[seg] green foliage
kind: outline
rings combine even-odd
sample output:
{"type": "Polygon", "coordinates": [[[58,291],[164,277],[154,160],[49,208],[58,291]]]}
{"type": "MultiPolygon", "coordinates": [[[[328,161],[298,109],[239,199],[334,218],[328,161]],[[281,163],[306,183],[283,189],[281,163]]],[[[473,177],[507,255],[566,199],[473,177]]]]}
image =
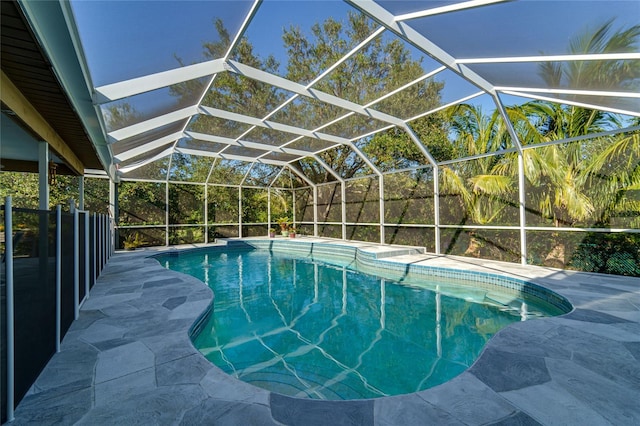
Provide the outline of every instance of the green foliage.
{"type": "MultiPolygon", "coordinates": [[[[459,203],[459,208],[464,211],[471,222],[482,225],[504,222],[501,217],[510,205],[508,201],[518,189],[514,182],[515,173],[504,165],[510,160],[500,156],[489,156],[441,167],[441,193],[456,197],[459,203]]],[[[498,151],[507,147],[507,130],[499,115],[495,113],[490,117],[483,115],[480,108],[463,104],[447,109],[446,114],[450,123],[450,129],[457,156],[470,156],[498,151]]],[[[449,208],[455,209],[455,205],[449,205],[449,208]]]]}
{"type": "MultiPolygon", "coordinates": [[[[585,89],[589,88],[612,91],[622,90],[639,92],[640,63],[636,61],[612,60],[604,61],[573,61],[565,63],[559,62],[549,62],[542,65],[540,69],[540,74],[548,87],[559,88],[565,84],[569,87],[585,89]]],[[[569,48],[570,54],[582,54],[631,53],[637,52],[640,38],[640,24],[614,31],[613,26],[615,19],[611,18],[603,23],[593,31],[588,30],[570,40],[569,48]]]]}
{"type": "Polygon", "coordinates": [[[164,183],[145,182],[130,182],[126,181],[118,184],[118,196],[119,212],[118,225],[158,225],[166,223],[165,200],[165,193],[166,191],[164,183]]]}
{"type": "Polygon", "coordinates": [[[108,130],[111,131],[127,127],[141,120],[141,115],[131,104],[126,101],[121,101],[109,106],[104,114],[105,118],[105,123],[108,130]]]}
{"type": "Polygon", "coordinates": [[[85,178],[84,188],[85,192],[85,209],[95,213],[104,214],[109,214],[109,189],[110,183],[109,179],[97,178],[85,178]]]}
{"type": "Polygon", "coordinates": [[[208,202],[207,208],[208,210],[208,219],[209,223],[238,223],[238,211],[239,205],[238,201],[239,193],[238,188],[234,187],[225,187],[209,185],[207,186],[208,194],[207,198],[208,202]]]}
{"type": "Polygon", "coordinates": [[[242,191],[242,223],[266,223],[268,219],[267,214],[268,209],[267,206],[267,199],[268,201],[267,191],[263,189],[244,188],[242,191]]]}
{"type": "Polygon", "coordinates": [[[636,234],[607,234],[589,233],[579,244],[577,249],[572,255],[568,265],[572,269],[576,269],[584,271],[633,276],[640,276],[640,235],[636,234]]]}
{"type": "Polygon", "coordinates": [[[169,173],[169,179],[173,181],[182,181],[202,183],[206,181],[212,166],[213,159],[209,157],[187,155],[179,153],[174,153],[171,163],[171,169],[169,173]]]}
{"type": "MultiPolygon", "coordinates": [[[[0,197],[4,198],[8,195],[12,195],[12,203],[14,207],[37,209],[39,208],[39,177],[37,173],[0,172],[0,197]]],[[[74,200],[74,204],[77,205],[79,198],[79,180],[78,176],[57,175],[54,183],[50,184],[49,203],[49,208],[54,208],[59,203],[64,211],[70,211],[70,200],[74,200]]],[[[108,200],[108,186],[107,189],[107,195],[105,199],[108,200]]],[[[92,180],[88,178],[85,182],[92,180]]]]}
{"type": "Polygon", "coordinates": [[[175,245],[182,244],[187,244],[204,243],[204,227],[195,227],[191,226],[189,227],[174,227],[170,228],[169,233],[169,244],[175,245]]]}
{"type": "Polygon", "coordinates": [[[0,196],[4,199],[7,195],[12,195],[12,204],[16,207],[38,209],[38,174],[28,173],[4,172],[0,172],[0,196]]]}
{"type": "Polygon", "coordinates": [[[134,232],[127,235],[127,236],[124,240],[123,245],[126,250],[133,250],[146,244],[144,240],[138,232],[134,232]]]}
{"type": "Polygon", "coordinates": [[[281,216],[276,219],[276,221],[280,227],[282,231],[286,230],[289,228],[291,220],[288,216],[281,216]]]}
{"type": "MultiPolygon", "coordinates": [[[[327,93],[364,105],[400,86],[421,76],[424,72],[419,62],[412,59],[409,50],[397,39],[389,40],[383,37],[377,37],[320,81],[314,87],[327,93]]],[[[360,14],[351,13],[345,23],[331,19],[313,26],[311,36],[307,38],[297,26],[285,29],[283,39],[288,54],[287,71],[286,77],[294,81],[309,82],[328,68],[374,31],[377,25],[360,14]]],[[[426,160],[415,144],[403,130],[392,129],[358,141],[356,145],[383,170],[405,167],[417,164],[424,164],[426,160]]],[[[419,103],[417,108],[426,111],[439,104],[442,84],[429,80],[415,85],[400,96],[386,101],[384,108],[392,113],[406,106],[408,102],[419,103]]],[[[321,158],[343,178],[358,176],[365,167],[365,161],[348,147],[342,146],[319,154],[321,158]]],[[[300,117],[297,121],[308,127],[310,119],[319,125],[330,121],[346,113],[328,105],[318,108],[309,102],[289,106],[289,116],[300,117]]],[[[446,139],[441,137],[447,132],[437,125],[442,123],[437,116],[419,120],[417,135],[436,146],[446,139]]],[[[300,166],[313,182],[326,182],[335,179],[316,161],[300,160],[300,166]]],[[[355,132],[353,127],[365,123],[346,120],[342,124],[351,127],[348,131],[359,135],[367,133],[367,126],[355,132]]]]}
{"type": "Polygon", "coordinates": [[[168,202],[169,224],[195,224],[204,223],[204,186],[191,184],[169,184],[169,198],[168,202]]]}

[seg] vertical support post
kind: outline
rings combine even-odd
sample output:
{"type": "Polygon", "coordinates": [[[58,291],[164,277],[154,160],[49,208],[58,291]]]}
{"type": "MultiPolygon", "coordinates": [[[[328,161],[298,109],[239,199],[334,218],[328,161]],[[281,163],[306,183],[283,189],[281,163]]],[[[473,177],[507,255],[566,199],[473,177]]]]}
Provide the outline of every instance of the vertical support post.
{"type": "Polygon", "coordinates": [[[440,255],[441,251],[441,243],[440,245],[441,238],[440,219],[439,196],[439,168],[434,166],[433,169],[434,191],[434,211],[435,233],[435,253],[440,255]]]}
{"type": "Polygon", "coordinates": [[[103,269],[105,262],[104,260],[106,255],[105,251],[106,245],[106,241],[105,237],[106,233],[105,226],[105,220],[106,214],[105,216],[104,214],[100,216],[100,221],[101,243],[101,259],[100,257],[101,270],[103,269]]]}
{"type": "Polygon", "coordinates": [[[238,188],[239,193],[238,208],[239,209],[238,216],[239,225],[238,234],[239,238],[242,238],[242,192],[242,188],[240,185],[238,188]]]}
{"type": "Polygon", "coordinates": [[[106,263],[107,259],[108,252],[107,254],[108,242],[108,215],[103,215],[103,248],[102,252],[103,256],[102,263],[103,268],[106,263]]]}
{"type": "Polygon", "coordinates": [[[99,214],[97,220],[98,222],[97,233],[99,237],[98,240],[98,260],[99,270],[101,273],[102,269],[102,264],[103,266],[102,260],[103,252],[102,254],[104,242],[103,244],[102,225],[102,214],[99,214]]]}
{"type": "MultiPolygon", "coordinates": [[[[109,211],[115,222],[116,227],[118,223],[119,214],[119,210],[118,199],[119,199],[118,190],[119,189],[117,185],[113,180],[109,180],[109,211]]],[[[106,239],[103,241],[110,241],[110,239],[106,239]]],[[[114,237],[117,238],[117,233],[114,237]]],[[[109,252],[105,252],[106,255],[109,252]]]]}
{"type": "Polygon", "coordinates": [[[204,188],[204,220],[205,224],[204,231],[205,229],[204,238],[204,243],[207,244],[208,242],[208,185],[205,181],[204,188]]]}
{"type": "Polygon", "coordinates": [[[318,188],[316,184],[313,188],[313,206],[314,228],[314,236],[318,238],[318,188]]]}
{"type": "Polygon", "coordinates": [[[62,337],[61,334],[61,290],[62,248],[62,212],[61,205],[57,205],[56,208],[56,352],[60,352],[60,346],[62,337]]]}
{"type": "Polygon", "coordinates": [[[527,252],[526,223],[526,210],[525,177],[523,153],[521,149],[518,153],[518,170],[519,192],[519,202],[520,224],[521,259],[521,265],[527,265],[527,252]]]}
{"type": "Polygon", "coordinates": [[[115,223],[112,221],[111,225],[113,230],[113,236],[111,246],[111,254],[112,256],[115,252],[115,248],[116,240],[115,238],[117,229],[115,227],[115,223]]]}
{"type": "Polygon", "coordinates": [[[108,243],[106,253],[107,255],[105,259],[105,264],[107,263],[111,256],[111,247],[113,235],[112,234],[113,226],[113,222],[111,218],[107,216],[106,220],[107,239],[108,243]]]}
{"type": "Polygon", "coordinates": [[[105,252],[104,263],[106,264],[110,256],[111,233],[111,220],[109,215],[105,215],[105,247],[104,254],[105,252]]]}
{"type": "Polygon", "coordinates": [[[384,219],[385,214],[384,191],[384,175],[380,174],[378,178],[379,180],[379,211],[380,241],[381,244],[385,244],[385,217],[384,219]]]}
{"type": "Polygon", "coordinates": [[[5,198],[5,246],[6,300],[6,320],[7,334],[6,338],[7,352],[7,362],[6,360],[7,375],[6,379],[7,385],[7,422],[14,421],[15,371],[15,341],[14,310],[13,253],[12,207],[12,199],[10,195],[5,198]]]}
{"type": "Polygon", "coordinates": [[[295,228],[296,218],[296,207],[295,190],[292,189],[292,221],[295,228]]]}
{"type": "Polygon", "coordinates": [[[73,227],[74,249],[73,251],[74,255],[74,318],[76,321],[79,317],[79,250],[79,222],[78,209],[74,209],[73,216],[73,227]]]}
{"type": "Polygon", "coordinates": [[[441,297],[440,287],[438,284],[436,287],[435,299],[436,301],[436,344],[436,352],[438,357],[442,357],[442,341],[441,318],[442,314],[441,297]]]}
{"type": "Polygon", "coordinates": [[[267,216],[268,228],[271,228],[271,189],[270,187],[266,189],[268,190],[267,197],[268,202],[267,211],[267,216]]]}
{"type": "Polygon", "coordinates": [[[105,264],[106,264],[110,256],[111,234],[111,219],[109,215],[108,215],[106,216],[105,217],[105,243],[106,241],[105,248],[105,264]]]}
{"type": "Polygon", "coordinates": [[[93,263],[94,279],[94,283],[98,279],[99,273],[97,266],[98,253],[99,253],[98,247],[99,245],[97,219],[97,213],[93,215],[93,230],[92,230],[94,237],[94,248],[93,263]]]}
{"type": "Polygon", "coordinates": [[[99,276],[102,270],[101,265],[101,235],[100,231],[101,223],[100,215],[96,213],[96,227],[95,232],[96,238],[96,260],[97,264],[96,271],[97,276],[99,276]]]}
{"type": "Polygon", "coordinates": [[[97,228],[96,230],[98,246],[98,252],[97,250],[98,258],[97,256],[98,262],[98,271],[101,272],[102,270],[102,253],[103,247],[102,224],[102,214],[100,214],[97,218],[97,228]]]}
{"type": "Polygon", "coordinates": [[[110,258],[112,254],[112,250],[111,247],[112,247],[115,230],[114,225],[113,227],[114,221],[108,215],[106,219],[107,239],[108,243],[106,252],[107,254],[105,262],[107,262],[110,258]]]}
{"type": "Polygon", "coordinates": [[[89,249],[90,244],[89,231],[89,213],[87,210],[84,215],[85,239],[85,245],[84,243],[85,251],[84,255],[85,269],[85,275],[84,279],[85,283],[85,297],[88,298],[90,290],[90,275],[89,254],[90,250],[89,249]]]}
{"type": "Polygon", "coordinates": [[[341,216],[342,222],[341,226],[342,240],[346,240],[346,182],[343,180],[341,183],[341,216]]]}
{"type": "Polygon", "coordinates": [[[106,262],[106,258],[107,252],[106,254],[107,241],[106,237],[107,235],[106,222],[107,215],[102,215],[101,220],[102,224],[101,229],[102,234],[101,238],[102,242],[102,246],[103,246],[101,251],[102,255],[101,261],[102,265],[102,269],[103,268],[106,262]]]}
{"type": "Polygon", "coordinates": [[[85,182],[84,180],[84,176],[80,176],[79,179],[79,199],[78,201],[80,210],[84,210],[84,203],[85,193],[84,195],[85,190],[84,186],[85,182]]]}
{"type": "Polygon", "coordinates": [[[165,182],[165,224],[166,222],[165,228],[166,232],[165,239],[165,245],[168,246],[170,241],[169,236],[169,186],[168,182],[165,182]]]}
{"type": "Polygon", "coordinates": [[[39,210],[49,210],[49,169],[48,171],[49,163],[49,148],[47,142],[42,141],[38,143],[38,157],[39,191],[39,210]]]}

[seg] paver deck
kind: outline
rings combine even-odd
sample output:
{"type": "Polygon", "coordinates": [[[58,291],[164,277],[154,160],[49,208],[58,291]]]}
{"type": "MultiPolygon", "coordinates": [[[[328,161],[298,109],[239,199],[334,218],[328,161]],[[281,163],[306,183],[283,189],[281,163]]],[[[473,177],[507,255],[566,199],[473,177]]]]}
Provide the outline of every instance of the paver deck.
{"type": "MultiPolygon", "coordinates": [[[[395,425],[448,424],[457,425],[511,424],[536,425],[640,425],[640,279],[560,270],[448,256],[406,254],[392,258],[396,261],[504,273],[537,282],[566,297],[576,309],[562,316],[512,324],[493,337],[475,364],[461,375],[437,387],[407,395],[355,401],[323,401],[293,398],[266,391],[232,378],[207,361],[192,345],[187,331],[212,301],[212,292],[198,279],[164,269],[156,260],[146,258],[158,249],[116,253],[110,260],[63,341],[60,353],[56,353],[15,412],[15,425],[54,424],[108,425],[157,424],[214,425],[395,425]]],[[[363,250],[384,251],[386,246],[363,243],[352,243],[363,250]]],[[[307,238],[303,241],[329,241],[307,238]]]]}

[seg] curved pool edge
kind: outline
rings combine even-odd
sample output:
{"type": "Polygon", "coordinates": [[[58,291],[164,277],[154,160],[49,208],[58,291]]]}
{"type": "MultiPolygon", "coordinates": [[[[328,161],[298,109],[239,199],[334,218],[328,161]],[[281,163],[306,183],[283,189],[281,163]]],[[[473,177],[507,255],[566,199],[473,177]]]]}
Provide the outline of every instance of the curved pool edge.
{"type": "MultiPolygon", "coordinates": [[[[178,251],[174,250],[170,254],[191,253],[206,250],[212,250],[257,249],[280,253],[311,257],[338,257],[342,260],[351,258],[359,268],[368,268],[364,272],[380,275],[385,273],[392,274],[403,274],[399,276],[390,276],[391,279],[400,280],[410,274],[415,277],[455,279],[460,279],[486,289],[496,289],[514,293],[524,298],[531,297],[549,304],[561,312],[553,316],[567,314],[573,310],[573,306],[567,298],[548,288],[533,281],[502,272],[490,272],[432,265],[425,261],[416,261],[415,257],[429,259],[423,248],[369,244],[356,246],[357,243],[337,241],[321,241],[305,239],[280,239],[247,238],[240,240],[225,240],[223,244],[212,245],[178,251]],[[414,257],[409,263],[407,257],[414,257]]],[[[167,253],[151,256],[160,257],[167,253]]]]}
{"type": "Polygon", "coordinates": [[[64,341],[61,352],[56,354],[16,412],[16,424],[48,423],[122,424],[148,421],[158,415],[168,423],[187,423],[207,419],[229,424],[349,424],[374,425],[427,423],[444,424],[540,423],[545,424],[640,424],[640,408],[637,404],[640,351],[640,279],[566,271],[443,256],[438,258],[440,265],[457,264],[466,269],[484,268],[488,271],[503,271],[547,287],[569,300],[576,308],[566,315],[513,324],[502,330],[491,339],[474,365],[457,377],[441,385],[417,393],[366,400],[344,401],[323,401],[293,398],[272,393],[232,378],[207,361],[190,343],[187,333],[205,309],[185,312],[183,321],[171,325],[166,320],[165,300],[186,297],[207,287],[191,276],[184,286],[174,286],[188,276],[164,269],[157,261],[145,259],[150,255],[169,250],[158,248],[130,253],[118,252],[108,263],[64,341]],[[154,354],[155,366],[143,367],[127,376],[132,378],[149,371],[155,379],[148,383],[129,379],[118,393],[117,381],[101,382],[96,364],[110,360],[116,348],[107,347],[107,343],[128,348],[144,346],[154,354]],[[158,316],[158,323],[145,325],[155,333],[151,338],[131,324],[131,310],[137,307],[147,316],[158,316]],[[124,341],[109,339],[97,343],[100,327],[124,329],[124,341]],[[143,291],[144,286],[159,278],[167,282],[171,292],[159,285],[143,291]],[[91,360],[78,364],[79,351],[90,354],[91,360]],[[92,342],[87,342],[82,333],[92,336],[92,342]]]}

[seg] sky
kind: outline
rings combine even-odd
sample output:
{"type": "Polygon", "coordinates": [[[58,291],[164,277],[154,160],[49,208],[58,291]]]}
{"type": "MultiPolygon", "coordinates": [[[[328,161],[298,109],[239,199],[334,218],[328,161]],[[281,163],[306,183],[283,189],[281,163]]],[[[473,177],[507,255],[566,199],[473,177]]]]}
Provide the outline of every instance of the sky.
{"type": "MultiPolygon", "coordinates": [[[[232,37],[240,26],[252,4],[248,1],[158,1],[142,0],[116,1],[72,0],[72,5],[94,84],[98,86],[178,67],[177,56],[186,64],[202,61],[202,42],[216,41],[218,37],[213,24],[214,18],[222,18],[232,37]]],[[[566,1],[530,0],[500,4],[420,19],[408,22],[421,31],[437,44],[464,58],[472,55],[487,56],[535,55],[543,52],[555,54],[566,53],[570,38],[585,29],[585,22],[594,27],[610,17],[617,17],[616,26],[628,26],[637,23],[640,12],[640,1],[566,1]],[[578,25],[568,18],[569,14],[577,18],[578,25]]],[[[265,0],[261,5],[249,28],[245,34],[254,46],[255,52],[264,58],[271,53],[284,65],[286,56],[281,40],[282,31],[294,23],[308,33],[312,24],[330,17],[345,19],[351,7],[344,2],[332,0],[312,1],[287,1],[265,0]]],[[[401,2],[381,1],[382,5],[400,13],[415,10],[416,4],[437,6],[454,2],[401,2]]],[[[468,94],[476,88],[463,88],[453,80],[447,80],[446,90],[453,96],[468,94]]],[[[426,59],[425,72],[430,71],[436,64],[426,59]]],[[[415,60],[423,54],[411,47],[415,60]]],[[[519,75],[512,73],[503,78],[517,79],[519,75]]],[[[482,101],[485,109],[491,108],[491,102],[482,101]]]]}

